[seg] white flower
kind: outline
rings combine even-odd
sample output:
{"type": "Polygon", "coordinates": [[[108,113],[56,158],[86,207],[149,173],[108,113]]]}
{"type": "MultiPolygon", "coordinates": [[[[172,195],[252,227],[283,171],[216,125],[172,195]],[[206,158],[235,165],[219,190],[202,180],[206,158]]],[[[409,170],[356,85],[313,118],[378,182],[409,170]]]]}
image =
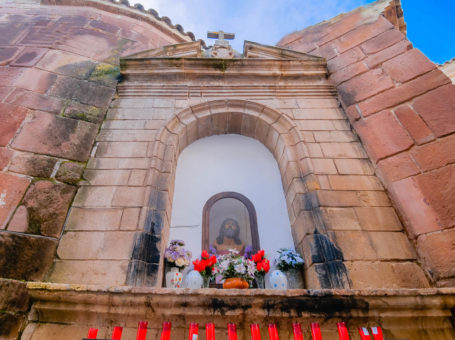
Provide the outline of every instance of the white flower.
{"type": "Polygon", "coordinates": [[[180,267],[184,266],[185,264],[186,266],[185,260],[182,258],[178,258],[175,262],[176,265],[180,267]]]}
{"type": "Polygon", "coordinates": [[[234,270],[238,273],[240,274],[244,274],[246,270],[244,265],[242,264],[244,263],[239,263],[234,266],[234,270]]]}

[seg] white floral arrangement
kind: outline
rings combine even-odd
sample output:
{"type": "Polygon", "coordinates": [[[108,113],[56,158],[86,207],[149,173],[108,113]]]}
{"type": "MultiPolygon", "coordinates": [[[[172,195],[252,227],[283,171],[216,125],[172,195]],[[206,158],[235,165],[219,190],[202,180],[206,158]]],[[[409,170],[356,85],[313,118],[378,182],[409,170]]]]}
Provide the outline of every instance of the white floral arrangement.
{"type": "Polygon", "coordinates": [[[275,258],[275,263],[278,269],[282,271],[288,271],[294,269],[300,269],[304,266],[304,261],[300,255],[294,250],[285,248],[281,248],[278,252],[279,256],[276,260],[275,258]]]}
{"type": "Polygon", "coordinates": [[[241,278],[249,282],[253,280],[255,276],[256,271],[256,265],[253,261],[240,256],[238,250],[230,249],[228,254],[221,255],[217,258],[217,262],[215,266],[215,270],[217,274],[221,275],[224,279],[233,278],[241,278]]]}

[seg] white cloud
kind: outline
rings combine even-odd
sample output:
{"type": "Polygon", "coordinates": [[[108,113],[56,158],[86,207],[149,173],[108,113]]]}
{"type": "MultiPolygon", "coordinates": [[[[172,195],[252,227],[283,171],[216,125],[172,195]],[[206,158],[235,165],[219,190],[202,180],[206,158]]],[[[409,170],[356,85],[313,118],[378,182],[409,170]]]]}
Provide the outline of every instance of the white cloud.
{"type": "Polygon", "coordinates": [[[373,0],[237,0],[216,0],[212,1],[202,0],[138,0],[147,8],[152,8],[158,11],[161,16],[168,16],[174,24],[181,24],[185,30],[193,32],[197,38],[203,38],[209,46],[213,41],[206,38],[207,31],[222,30],[235,33],[236,38],[232,45],[241,52],[244,40],[250,40],[265,44],[274,45],[285,35],[292,32],[331,18],[343,12],[346,12],[373,0]]]}

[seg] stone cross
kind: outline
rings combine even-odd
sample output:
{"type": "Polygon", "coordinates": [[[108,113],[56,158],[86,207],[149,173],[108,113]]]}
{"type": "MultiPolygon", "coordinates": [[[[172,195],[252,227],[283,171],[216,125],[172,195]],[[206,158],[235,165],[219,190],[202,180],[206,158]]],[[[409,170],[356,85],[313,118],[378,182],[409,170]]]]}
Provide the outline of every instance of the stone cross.
{"type": "Polygon", "coordinates": [[[225,33],[225,32],[221,30],[218,32],[208,32],[207,34],[207,38],[215,39],[219,39],[215,41],[215,45],[228,46],[229,46],[229,42],[225,40],[232,40],[235,38],[235,34],[233,33],[225,33]]]}

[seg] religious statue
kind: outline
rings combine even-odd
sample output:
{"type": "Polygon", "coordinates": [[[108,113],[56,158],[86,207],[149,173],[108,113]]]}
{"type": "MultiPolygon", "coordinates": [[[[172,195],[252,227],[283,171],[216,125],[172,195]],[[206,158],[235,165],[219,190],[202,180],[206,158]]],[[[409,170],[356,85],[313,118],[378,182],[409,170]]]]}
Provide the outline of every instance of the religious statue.
{"type": "Polygon", "coordinates": [[[213,245],[217,252],[217,254],[225,254],[229,253],[229,249],[233,249],[238,250],[242,256],[246,247],[239,237],[240,235],[240,227],[237,221],[232,218],[228,218],[223,221],[220,228],[219,233],[213,245]]]}

